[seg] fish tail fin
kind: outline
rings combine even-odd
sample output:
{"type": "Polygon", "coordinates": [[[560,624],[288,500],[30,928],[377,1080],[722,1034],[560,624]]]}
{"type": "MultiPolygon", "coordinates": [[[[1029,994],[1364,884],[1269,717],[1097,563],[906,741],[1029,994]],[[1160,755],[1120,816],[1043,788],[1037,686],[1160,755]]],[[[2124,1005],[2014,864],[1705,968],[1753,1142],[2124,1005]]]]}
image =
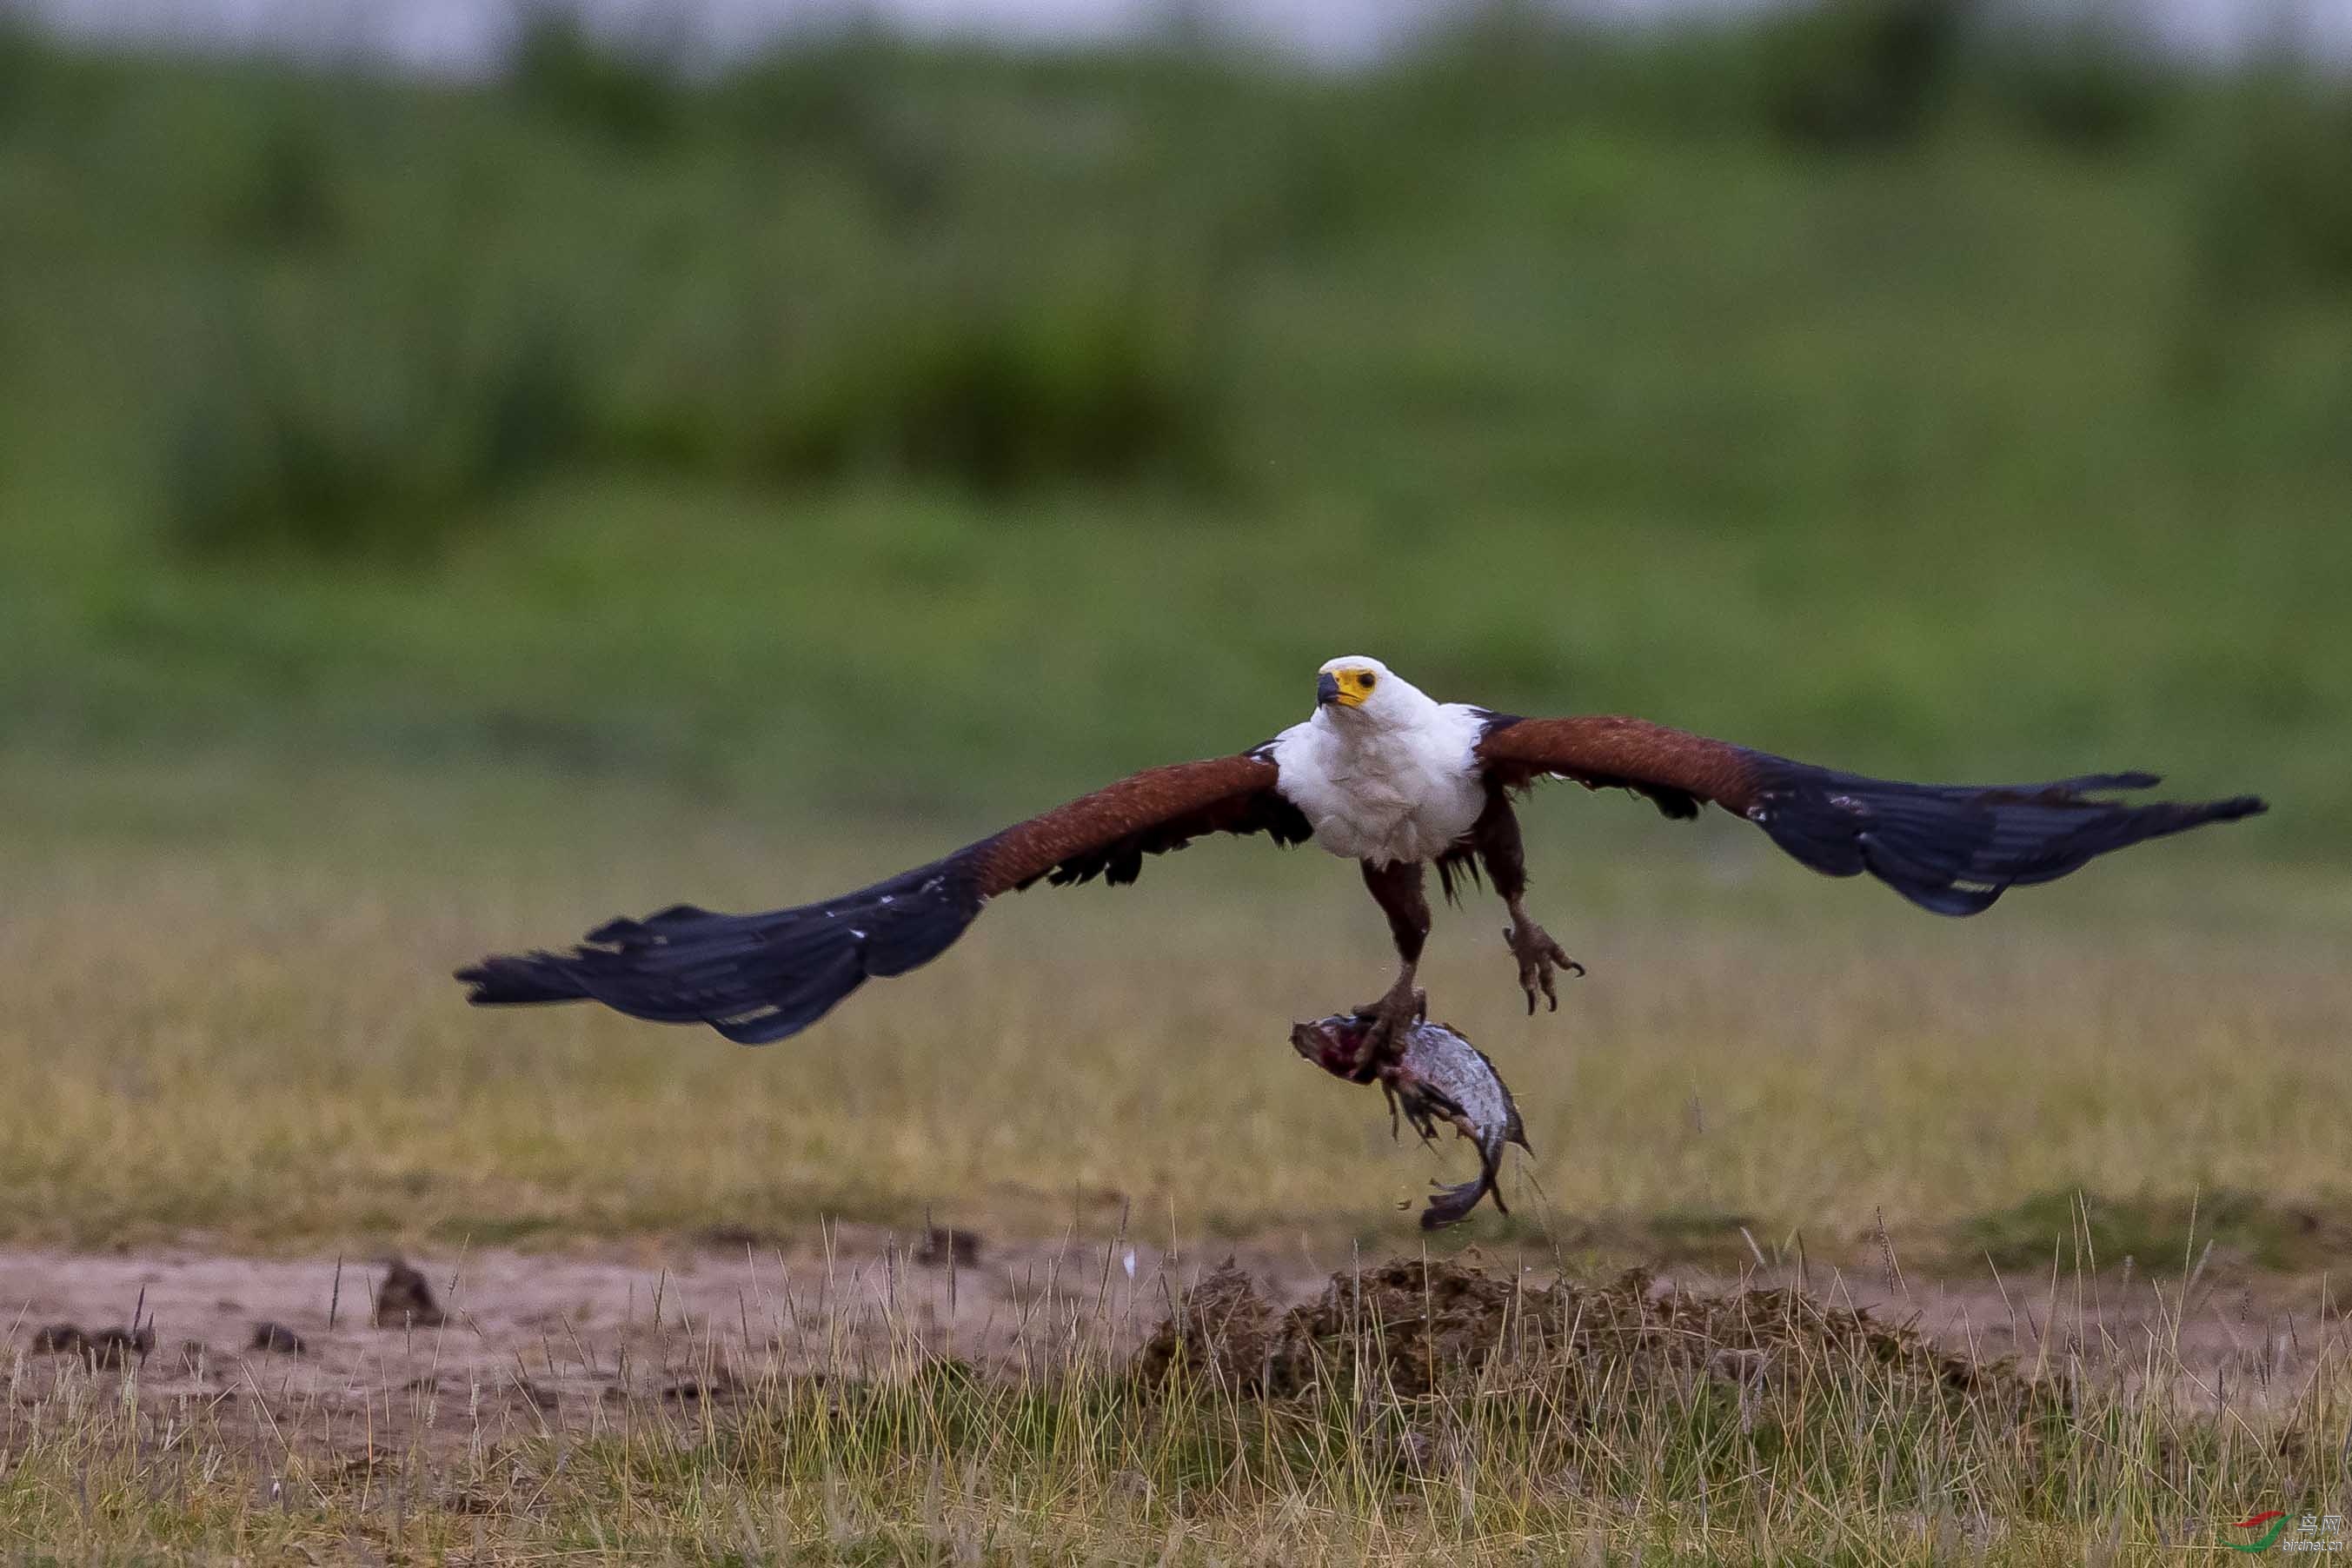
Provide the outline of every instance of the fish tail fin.
{"type": "Polygon", "coordinates": [[[1497,1212],[1507,1215],[1510,1213],[1502,1194],[1499,1182],[1502,1145],[1499,1142],[1490,1146],[1480,1146],[1480,1172],[1473,1181],[1452,1186],[1432,1184],[1436,1189],[1420,1220],[1423,1229],[1437,1229],[1465,1220],[1482,1197],[1491,1194],[1497,1212]]]}
{"type": "Polygon", "coordinates": [[[1491,1185],[1483,1172],[1480,1176],[1469,1182],[1452,1186],[1433,1184],[1434,1190],[1420,1218],[1421,1228],[1433,1231],[1457,1224],[1467,1218],[1491,1185]]]}

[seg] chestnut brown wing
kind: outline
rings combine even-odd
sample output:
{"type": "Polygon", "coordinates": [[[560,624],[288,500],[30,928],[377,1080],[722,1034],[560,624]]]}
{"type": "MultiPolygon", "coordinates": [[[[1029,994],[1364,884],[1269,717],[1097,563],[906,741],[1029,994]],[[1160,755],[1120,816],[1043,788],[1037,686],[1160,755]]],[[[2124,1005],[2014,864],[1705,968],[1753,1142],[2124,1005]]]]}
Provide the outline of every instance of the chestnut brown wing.
{"type": "Polygon", "coordinates": [[[2124,773],[2011,785],[1934,785],[1884,780],[1818,767],[1639,720],[1603,716],[1534,720],[1496,714],[1476,748],[1490,780],[1517,789],[1547,775],[1572,779],[1591,788],[1623,787],[1646,795],[1670,817],[1691,818],[1708,801],[1753,821],[1790,855],[1820,872],[1843,878],[1867,872],[1927,910],[1965,916],[1987,909],[2010,887],[2053,880],[2113,850],[2200,826],[2259,814],[2266,805],[2251,795],[2207,803],[2131,804],[2105,796],[2157,785],[2153,773],[2124,773]]]}
{"type": "Polygon", "coordinates": [[[1180,849],[1194,838],[1214,833],[1247,835],[1264,832],[1284,846],[1304,842],[1313,832],[1302,813],[1276,789],[1279,771],[1263,750],[1147,770],[1004,830],[961,853],[975,856],[982,897],[1025,888],[1042,877],[1056,887],[1101,878],[1114,886],[1137,880],[1143,857],[1180,849]]]}

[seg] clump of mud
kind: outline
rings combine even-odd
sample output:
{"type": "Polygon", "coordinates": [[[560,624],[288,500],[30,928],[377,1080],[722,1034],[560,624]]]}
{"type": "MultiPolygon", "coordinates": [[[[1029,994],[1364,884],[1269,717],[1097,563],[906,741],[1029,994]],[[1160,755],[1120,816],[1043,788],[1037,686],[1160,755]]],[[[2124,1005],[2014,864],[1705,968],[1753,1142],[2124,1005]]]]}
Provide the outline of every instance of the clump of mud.
{"type": "Polygon", "coordinates": [[[982,1240],[978,1233],[963,1228],[933,1226],[927,1227],[924,1240],[913,1255],[913,1262],[924,1267],[969,1268],[978,1265],[982,1240]]]}
{"type": "Polygon", "coordinates": [[[247,1348],[254,1351],[299,1356],[308,1354],[307,1343],[297,1331],[284,1324],[269,1321],[262,1321],[255,1323],[247,1348]]]}
{"type": "Polygon", "coordinates": [[[133,1329],[116,1327],[87,1331],[69,1322],[48,1325],[37,1332],[32,1342],[35,1352],[79,1357],[93,1369],[121,1367],[143,1359],[153,1348],[156,1340],[152,1327],[142,1326],[133,1329]]]}
{"type": "Polygon", "coordinates": [[[1661,1284],[1639,1269],[1601,1286],[1563,1281],[1539,1289],[1456,1262],[1398,1259],[1360,1273],[1336,1274],[1318,1299],[1283,1313],[1269,1303],[1245,1273],[1229,1264],[1202,1279],[1139,1352],[1132,1369],[1149,1383],[1164,1379],[1180,1365],[1249,1394],[1291,1399],[1326,1384],[1375,1386],[1403,1399],[1513,1386],[1539,1386],[1566,1393],[1688,1384],[1704,1378],[1749,1391],[1867,1371],[1878,1378],[1970,1394],[2026,1395],[2033,1386],[2007,1362],[1980,1363],[1941,1352],[1907,1325],[1889,1325],[1789,1289],[1700,1295],[1661,1284]]]}
{"type": "Polygon", "coordinates": [[[446,1322],[446,1315],[436,1301],[425,1274],[395,1255],[385,1261],[386,1273],[375,1297],[374,1318],[377,1327],[402,1330],[440,1327],[446,1322]]]}
{"type": "Polygon", "coordinates": [[[1184,1294],[1171,1314],[1137,1352],[1131,1368],[1150,1383],[1167,1378],[1179,1365],[1248,1393],[1289,1393],[1290,1371],[1286,1364],[1279,1383],[1276,1378],[1275,1360],[1292,1350],[1289,1321],[1276,1312],[1246,1273],[1229,1260],[1184,1294]]]}

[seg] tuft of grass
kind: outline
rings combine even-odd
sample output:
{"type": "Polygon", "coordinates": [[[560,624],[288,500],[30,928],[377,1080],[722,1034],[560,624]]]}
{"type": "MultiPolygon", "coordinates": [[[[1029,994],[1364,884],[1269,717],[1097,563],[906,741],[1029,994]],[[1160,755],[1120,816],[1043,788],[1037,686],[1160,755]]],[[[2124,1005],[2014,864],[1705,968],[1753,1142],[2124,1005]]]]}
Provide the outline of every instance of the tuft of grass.
{"type": "Polygon", "coordinates": [[[1148,285],[971,295],[951,289],[900,301],[896,319],[864,335],[855,359],[819,377],[808,396],[752,430],[758,465],[789,476],[829,477],[875,468],[1000,493],[1061,479],[1129,480],[1149,476],[1201,478],[1213,466],[1218,395],[1210,341],[1190,304],[1163,291],[1159,301],[1139,302],[1148,285]]]}
{"type": "Polygon", "coordinates": [[[2339,78],[2282,65],[2229,86],[2202,119],[2197,154],[2187,163],[2182,179],[2188,242],[2173,322],[2172,381],[2210,418],[2225,418],[2249,384],[2298,378],[2317,395],[2312,431],[2339,431],[2352,416],[2352,376],[2346,374],[2347,335],[2336,324],[2336,314],[2352,302],[2352,90],[2339,78]]]}
{"type": "Polygon", "coordinates": [[[2111,154],[2143,142],[2181,117],[2183,93],[2157,55],[2153,44],[2135,35],[2128,26],[2129,13],[2104,0],[2077,0],[2045,17],[2025,16],[1979,42],[1983,61],[1978,68],[1998,107],[2027,132],[2069,148],[2111,154]]]}
{"type": "Polygon", "coordinates": [[[2197,205],[2196,254],[2200,279],[2210,289],[2256,297],[2277,291],[2317,290],[2341,298],[2352,294],[2352,89],[2336,77],[2283,69],[2271,79],[2242,84],[2229,97],[2207,161],[2201,166],[2197,205]]]}
{"type": "Polygon", "coordinates": [[[662,58],[649,41],[634,47],[599,36],[572,7],[538,1],[519,6],[515,34],[508,48],[505,70],[506,89],[531,111],[635,153],[655,151],[679,134],[686,121],[687,89],[673,64],[662,58]]]}
{"type": "Polygon", "coordinates": [[[345,233],[348,221],[341,207],[346,187],[337,177],[328,142],[317,123],[291,115],[268,121],[261,131],[244,187],[233,193],[223,215],[223,228],[230,237],[266,250],[299,250],[331,244],[345,233]]]}
{"type": "Polygon", "coordinates": [[[37,95],[51,85],[58,73],[58,62],[52,58],[46,36],[29,16],[20,15],[15,7],[0,7],[0,135],[7,134],[37,101],[37,95]]]}
{"type": "Polygon", "coordinates": [[[1960,64],[1971,0],[1801,0],[1763,24],[1758,59],[1761,104],[1767,121],[1779,134],[1801,145],[1828,149],[1894,148],[1916,142],[1930,129],[1950,92],[1960,64]]]}
{"type": "Polygon", "coordinates": [[[1227,472],[1226,388],[1219,324],[1172,257],[1144,267],[1058,272],[1044,260],[1015,277],[938,278],[935,268],[860,284],[829,320],[817,321],[761,283],[738,289],[710,331],[679,336],[659,351],[664,363],[644,394],[625,395],[609,426],[611,442],[638,461],[684,471],[716,468],[797,488],[881,480],[950,488],[995,502],[1061,486],[1123,487],[1146,482],[1200,489],[1227,472]]]}
{"type": "MultiPolygon", "coordinates": [[[[517,292],[487,296],[456,310],[395,289],[378,291],[373,310],[295,308],[240,300],[203,340],[207,352],[184,372],[185,391],[161,488],[169,500],[168,542],[201,557],[295,555],[331,560],[367,557],[413,563],[436,557],[484,508],[574,450],[587,422],[588,400],[572,336],[551,321],[546,303],[517,292]]],[[[289,211],[267,219],[277,226],[295,220],[289,211]]],[[[346,272],[330,289],[362,284],[346,272]]]]}

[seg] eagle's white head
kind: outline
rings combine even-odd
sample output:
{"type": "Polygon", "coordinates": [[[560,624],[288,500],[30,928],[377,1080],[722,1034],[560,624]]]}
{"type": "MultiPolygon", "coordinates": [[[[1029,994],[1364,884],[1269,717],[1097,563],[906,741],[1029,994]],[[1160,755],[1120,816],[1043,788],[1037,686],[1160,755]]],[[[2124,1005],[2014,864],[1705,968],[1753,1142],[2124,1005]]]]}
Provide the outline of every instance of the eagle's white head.
{"type": "Polygon", "coordinates": [[[1377,726],[1411,722],[1431,705],[1429,698],[1375,658],[1356,654],[1328,660],[1318,671],[1318,714],[1341,723],[1369,722],[1377,726]]]}

